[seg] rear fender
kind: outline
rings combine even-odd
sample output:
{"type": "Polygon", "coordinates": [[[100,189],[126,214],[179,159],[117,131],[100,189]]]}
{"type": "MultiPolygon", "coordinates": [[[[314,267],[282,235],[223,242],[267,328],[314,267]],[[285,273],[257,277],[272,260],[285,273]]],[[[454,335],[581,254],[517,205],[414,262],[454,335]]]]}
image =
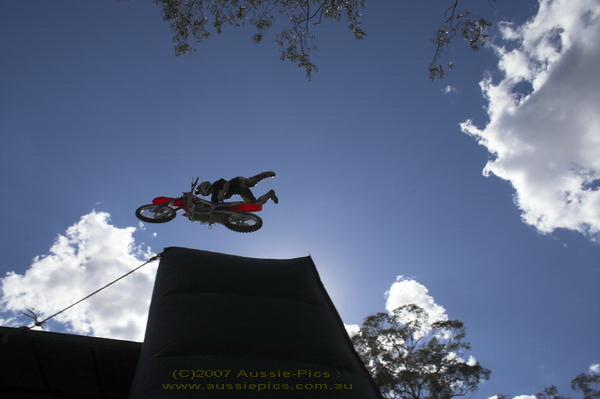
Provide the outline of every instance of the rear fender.
{"type": "Polygon", "coordinates": [[[250,203],[243,203],[228,208],[227,210],[231,212],[258,212],[262,210],[262,205],[250,203]]]}

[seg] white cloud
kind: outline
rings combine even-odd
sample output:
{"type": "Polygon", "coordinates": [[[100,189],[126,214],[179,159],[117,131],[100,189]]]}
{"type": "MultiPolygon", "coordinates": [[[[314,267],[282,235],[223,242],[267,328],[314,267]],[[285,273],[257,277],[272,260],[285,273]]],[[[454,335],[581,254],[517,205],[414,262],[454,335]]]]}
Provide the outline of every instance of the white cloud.
{"type": "Polygon", "coordinates": [[[452,86],[451,85],[447,85],[442,91],[445,94],[454,93],[458,93],[458,90],[452,86]]]}
{"type": "Polygon", "coordinates": [[[559,228],[575,230],[597,240],[600,235],[600,111],[600,80],[596,74],[600,60],[600,0],[540,0],[539,10],[533,18],[521,26],[502,23],[500,31],[509,49],[499,45],[495,47],[499,58],[498,66],[503,75],[497,82],[487,76],[480,84],[488,103],[489,123],[482,130],[468,120],[461,125],[463,131],[475,138],[495,156],[484,168],[484,175],[493,174],[510,182],[515,190],[515,202],[522,211],[522,219],[543,233],[549,233],[559,228]]]}
{"type": "Polygon", "coordinates": [[[593,364],[589,366],[588,372],[591,374],[600,374],[600,364],[593,364]]]}
{"type": "MultiPolygon", "coordinates": [[[[3,320],[11,325],[32,325],[31,320],[20,317],[17,324],[15,317],[30,308],[43,319],[65,308],[140,265],[154,254],[136,245],[133,237],[134,227],[118,228],[109,223],[110,214],[102,212],[92,212],[67,229],[65,235],[60,235],[50,249],[48,255],[34,258],[30,268],[22,275],[11,272],[0,280],[0,290],[2,294],[0,301],[0,310],[5,312],[4,317],[13,316],[3,320]]],[[[144,333],[157,262],[153,262],[52,319],[62,324],[68,331],[97,336],[142,341],[144,333]]]]}
{"type": "Polygon", "coordinates": [[[344,326],[349,337],[354,337],[352,336],[357,335],[361,327],[356,324],[352,324],[348,325],[349,324],[344,324],[344,326]]]}
{"type": "MultiPolygon", "coordinates": [[[[396,309],[404,305],[415,304],[422,308],[427,314],[429,323],[449,320],[445,308],[435,303],[435,299],[428,294],[428,289],[423,285],[414,280],[405,278],[401,274],[384,294],[386,298],[386,309],[390,314],[396,309]]],[[[350,337],[357,335],[361,327],[353,323],[352,325],[344,324],[345,329],[350,337]]],[[[430,329],[430,325],[424,325],[422,333],[427,333],[430,329]]],[[[408,320],[402,317],[401,322],[407,322],[408,320]]]]}
{"type": "Polygon", "coordinates": [[[403,276],[398,276],[395,282],[391,285],[390,289],[385,292],[386,299],[386,311],[391,312],[402,305],[415,304],[421,307],[428,313],[430,322],[443,321],[448,319],[445,308],[435,303],[435,300],[429,295],[426,287],[414,280],[404,278],[403,276]]]}

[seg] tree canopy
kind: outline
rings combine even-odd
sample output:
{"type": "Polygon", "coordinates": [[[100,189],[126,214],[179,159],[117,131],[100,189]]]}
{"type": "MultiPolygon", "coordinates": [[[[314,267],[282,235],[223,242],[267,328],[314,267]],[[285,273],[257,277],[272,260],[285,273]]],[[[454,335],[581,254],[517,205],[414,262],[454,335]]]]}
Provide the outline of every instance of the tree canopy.
{"type": "MultiPolygon", "coordinates": [[[[571,389],[575,391],[583,394],[582,399],[600,399],[600,374],[589,372],[591,373],[582,373],[576,376],[571,382],[571,389]]],[[[561,395],[558,391],[558,388],[554,385],[546,388],[535,396],[539,399],[570,399],[569,397],[561,395]]],[[[505,396],[501,395],[497,396],[501,398],[505,396]]]]}
{"type": "MultiPolygon", "coordinates": [[[[365,7],[366,0],[153,0],[162,7],[163,19],[170,24],[173,34],[174,45],[176,56],[195,51],[194,43],[201,43],[215,33],[221,34],[225,25],[237,27],[250,24],[255,30],[252,36],[254,43],[262,42],[269,29],[276,25],[279,31],[275,33],[273,42],[280,47],[280,60],[287,60],[304,69],[309,80],[317,68],[311,57],[316,38],[313,27],[329,20],[343,21],[356,39],[361,40],[367,36],[361,25],[362,11],[365,7]]],[[[459,12],[459,0],[452,0],[452,4],[445,11],[441,25],[436,31],[432,40],[435,46],[433,59],[428,68],[430,79],[443,78],[447,67],[452,68],[454,63],[448,61],[444,67],[445,48],[458,35],[462,36],[473,50],[478,50],[485,42],[486,36],[483,31],[492,24],[485,19],[475,17],[470,10],[459,12]]]]}
{"type": "MultiPolygon", "coordinates": [[[[597,369],[586,373],[582,373],[576,376],[571,382],[571,389],[582,394],[582,399],[600,399],[600,376],[597,369]]],[[[555,385],[551,385],[535,395],[535,398],[540,399],[571,399],[570,397],[561,395],[555,385]]],[[[494,399],[510,399],[510,396],[502,394],[494,395],[494,399]]]]}
{"type": "Polygon", "coordinates": [[[490,371],[482,366],[471,356],[465,358],[467,352],[470,348],[470,343],[463,341],[466,335],[463,323],[457,320],[438,321],[431,323],[425,310],[416,305],[404,305],[390,313],[377,313],[366,318],[358,334],[352,337],[353,344],[379,387],[383,396],[389,399],[418,399],[422,398],[447,399],[465,395],[476,390],[480,381],[489,379],[490,371]]]}

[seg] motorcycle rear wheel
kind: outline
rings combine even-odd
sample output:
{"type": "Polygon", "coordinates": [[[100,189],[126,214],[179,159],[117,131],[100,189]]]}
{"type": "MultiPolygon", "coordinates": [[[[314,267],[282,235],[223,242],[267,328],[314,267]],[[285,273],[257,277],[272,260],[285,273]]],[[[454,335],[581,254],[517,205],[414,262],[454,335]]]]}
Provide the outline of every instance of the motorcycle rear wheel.
{"type": "Polygon", "coordinates": [[[140,206],[135,212],[136,217],[141,220],[148,223],[165,223],[172,220],[176,217],[176,211],[170,207],[161,205],[151,204],[140,206]]]}
{"type": "Polygon", "coordinates": [[[260,229],[263,224],[263,220],[258,216],[254,214],[250,213],[229,213],[224,216],[222,223],[225,227],[233,231],[244,233],[254,232],[260,229]]]}

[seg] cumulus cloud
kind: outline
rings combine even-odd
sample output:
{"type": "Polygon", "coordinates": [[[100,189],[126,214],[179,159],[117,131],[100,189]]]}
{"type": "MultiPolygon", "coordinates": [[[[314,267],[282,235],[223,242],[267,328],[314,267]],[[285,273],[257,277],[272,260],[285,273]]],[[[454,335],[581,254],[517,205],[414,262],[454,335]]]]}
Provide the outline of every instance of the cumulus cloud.
{"type": "Polygon", "coordinates": [[[448,320],[445,308],[435,303],[435,299],[428,294],[428,289],[423,285],[414,280],[408,279],[402,276],[398,276],[395,282],[391,285],[390,289],[385,292],[386,300],[386,311],[391,312],[402,305],[415,304],[422,308],[428,313],[430,322],[443,321],[448,320]]]}
{"type": "Polygon", "coordinates": [[[488,103],[487,110],[489,121],[483,129],[468,120],[461,125],[463,131],[478,140],[494,157],[484,168],[484,175],[494,175],[510,182],[515,190],[515,203],[521,209],[523,221],[535,227],[542,233],[548,233],[560,228],[578,231],[593,239],[600,238],[600,111],[600,80],[596,74],[600,61],[600,0],[540,0],[538,12],[532,19],[520,26],[503,23],[500,30],[502,43],[494,46],[499,58],[500,78],[487,77],[479,84],[488,103]]]}
{"type": "Polygon", "coordinates": [[[445,94],[456,93],[458,93],[458,90],[454,87],[450,85],[448,85],[441,91],[445,94]]]}
{"type": "Polygon", "coordinates": [[[590,365],[588,372],[591,374],[600,374],[600,364],[594,364],[590,365]]]}
{"type": "MultiPolygon", "coordinates": [[[[386,299],[386,303],[385,307],[388,313],[392,313],[396,309],[404,305],[414,304],[422,308],[427,314],[429,323],[449,320],[445,308],[437,304],[432,296],[430,296],[427,288],[416,281],[399,275],[389,289],[385,291],[384,295],[386,299]]],[[[361,326],[354,324],[343,324],[350,338],[359,333],[361,326]]],[[[400,316],[399,322],[404,323],[409,322],[409,314],[400,316]]],[[[427,334],[430,330],[430,324],[425,324],[422,329],[422,334],[427,334]]]]}
{"type": "MultiPolygon", "coordinates": [[[[23,275],[11,272],[0,280],[0,310],[5,324],[14,325],[32,324],[30,320],[21,319],[17,322],[16,316],[29,309],[33,310],[41,320],[65,308],[140,265],[153,255],[149,249],[136,245],[133,235],[137,228],[131,227],[119,228],[110,224],[110,214],[102,212],[91,212],[67,229],[66,234],[58,236],[47,255],[36,257],[23,275]]],[[[63,328],[70,332],[105,337],[141,341],[143,338],[157,263],[149,264],[111,286],[52,319],[48,324],[52,328],[52,321],[61,323],[63,328]]]]}
{"type": "Polygon", "coordinates": [[[353,336],[358,334],[361,327],[356,324],[344,324],[344,326],[349,337],[353,337],[353,336]]]}

